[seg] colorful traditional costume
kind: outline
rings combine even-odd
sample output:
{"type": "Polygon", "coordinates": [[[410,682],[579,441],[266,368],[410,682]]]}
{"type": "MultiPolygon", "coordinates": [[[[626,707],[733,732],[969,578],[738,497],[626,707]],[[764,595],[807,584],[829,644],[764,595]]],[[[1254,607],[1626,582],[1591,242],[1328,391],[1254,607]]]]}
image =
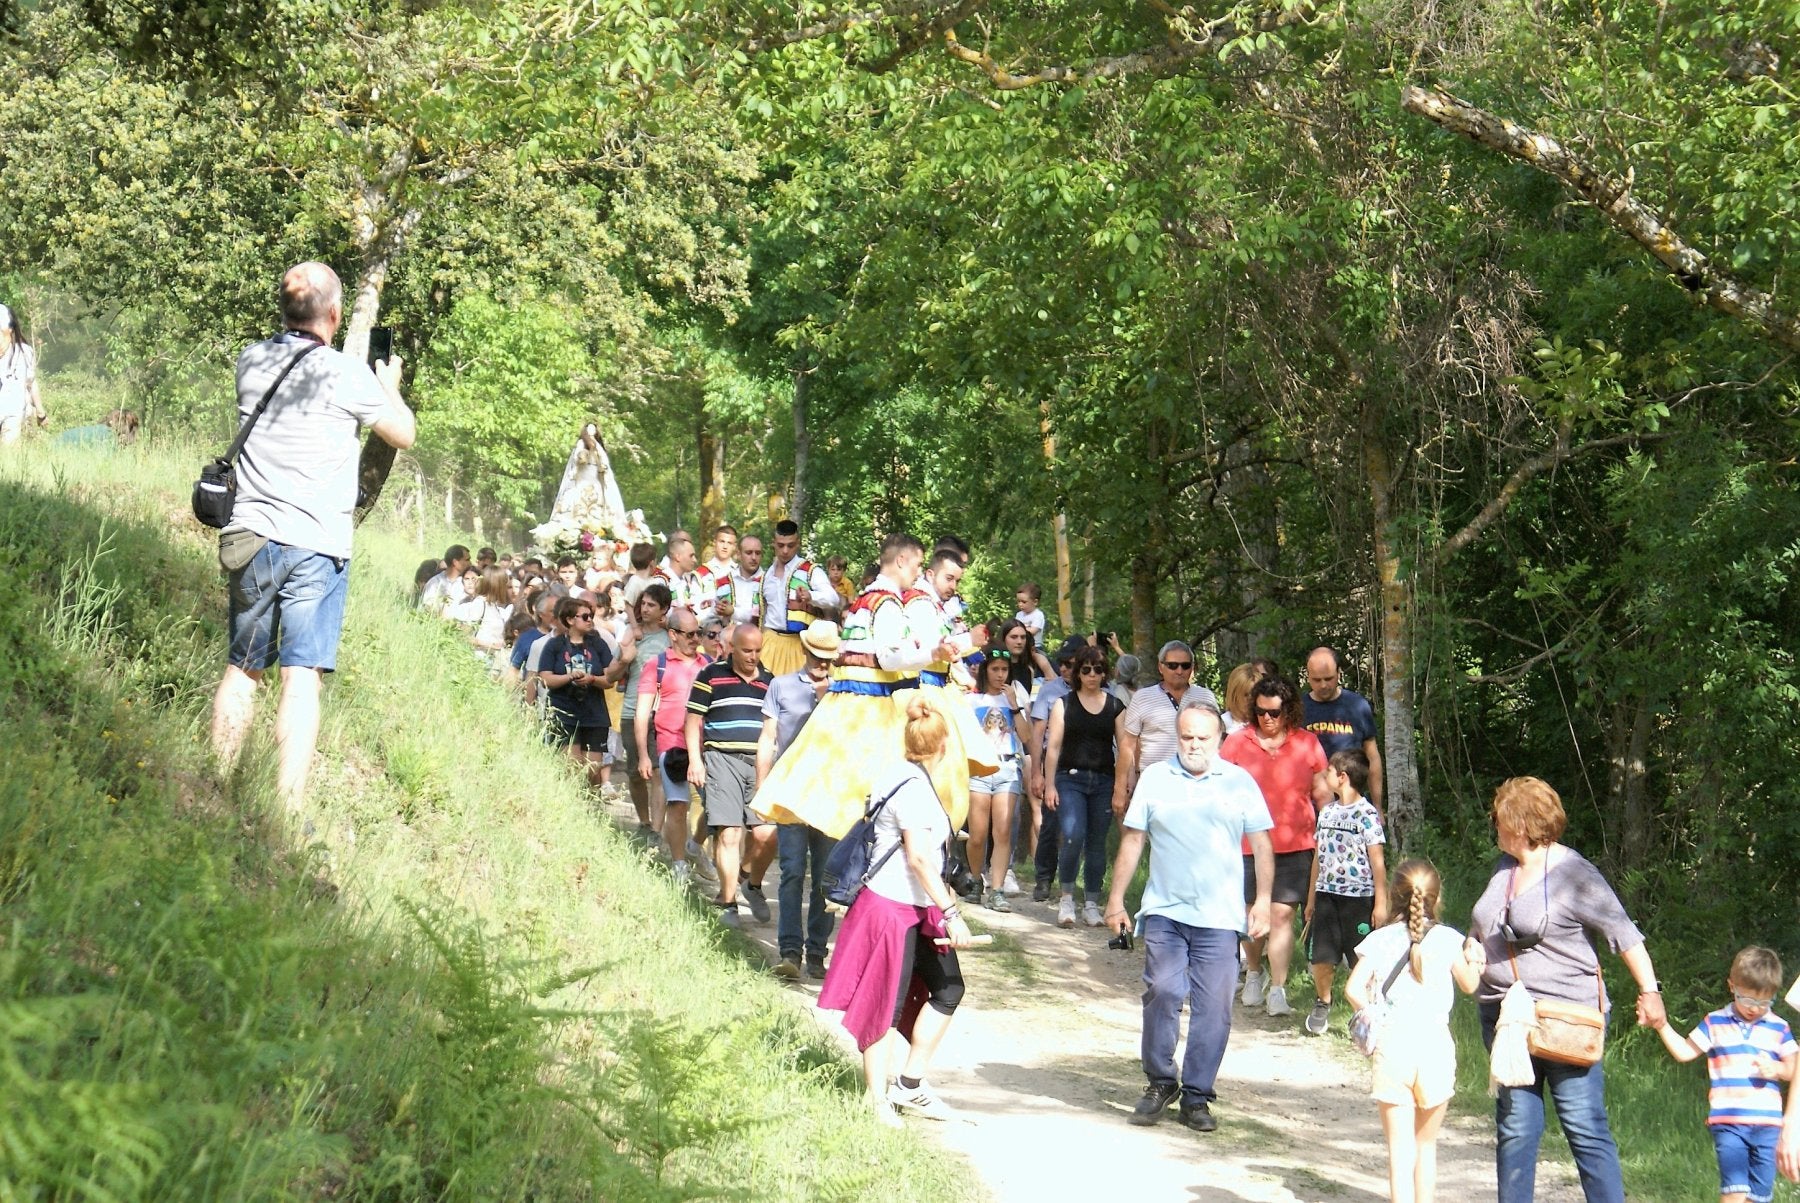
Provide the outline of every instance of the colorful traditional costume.
{"type": "Polygon", "coordinates": [[[823,571],[809,561],[798,556],[784,564],[771,564],[761,573],[763,644],[760,663],[776,676],[801,670],[805,664],[805,652],[798,637],[813,621],[815,608],[821,605],[835,605],[839,601],[823,571]],[[798,592],[803,589],[811,595],[810,608],[800,601],[798,592]]]}
{"type": "MultiPolygon", "coordinates": [[[[840,838],[863,811],[876,768],[891,761],[902,751],[907,703],[917,695],[918,671],[930,665],[942,636],[941,621],[927,621],[921,629],[913,628],[911,615],[938,615],[934,601],[916,591],[904,590],[883,574],[850,607],[844,616],[842,649],[825,696],[786,753],[775,763],[751,807],[776,823],[807,823],[831,836],[840,838]],[[923,599],[928,609],[908,604],[923,599]]],[[[969,763],[956,714],[941,688],[924,695],[943,711],[951,732],[943,769],[934,768],[933,780],[954,828],[960,827],[967,815],[969,763]]],[[[984,739],[978,754],[991,759],[991,744],[984,739]]],[[[985,773],[998,766],[990,764],[976,770],[985,773]]]]}

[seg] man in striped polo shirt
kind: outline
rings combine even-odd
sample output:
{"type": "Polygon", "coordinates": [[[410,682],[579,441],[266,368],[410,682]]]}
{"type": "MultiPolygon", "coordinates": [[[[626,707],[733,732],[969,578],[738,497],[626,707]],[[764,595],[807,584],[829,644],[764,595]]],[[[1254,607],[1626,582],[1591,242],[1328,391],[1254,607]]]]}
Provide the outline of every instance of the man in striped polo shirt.
{"type": "Polygon", "coordinates": [[[689,758],[689,784],[703,791],[705,821],[716,839],[715,859],[720,879],[721,921],[727,926],[738,927],[739,870],[744,861],[745,828],[751,831],[750,881],[741,888],[757,922],[766,922],[771,915],[759,883],[775,850],[775,827],[748,810],[756,785],[755,757],[762,726],[762,709],[772,677],[759,663],[763,636],[757,624],[739,624],[732,634],[730,655],[702,670],[693,682],[688,701],[685,734],[689,758]]]}

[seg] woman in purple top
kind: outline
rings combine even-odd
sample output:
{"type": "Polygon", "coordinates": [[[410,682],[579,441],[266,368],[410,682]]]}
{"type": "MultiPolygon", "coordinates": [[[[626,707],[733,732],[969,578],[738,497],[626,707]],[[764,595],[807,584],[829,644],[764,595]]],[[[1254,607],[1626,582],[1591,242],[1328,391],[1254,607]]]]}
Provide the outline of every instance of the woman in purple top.
{"type": "MultiPolygon", "coordinates": [[[[1475,908],[1465,949],[1471,963],[1486,963],[1477,993],[1485,1042],[1491,1049],[1502,997],[1518,975],[1534,998],[1609,1008],[1592,940],[1603,940],[1623,961],[1638,985],[1637,1022],[1655,1027],[1665,1018],[1660,991],[1643,937],[1598,868],[1560,841],[1567,819],[1556,790],[1537,778],[1523,777],[1505,781],[1494,794],[1493,815],[1501,857],[1475,908]]],[[[1575,1159],[1587,1203],[1622,1203],[1625,1198],[1618,1153],[1605,1112],[1602,1064],[1578,1067],[1532,1058],[1537,1080],[1530,1086],[1500,1087],[1496,1102],[1498,1203],[1528,1203],[1534,1196],[1537,1153],[1544,1126],[1546,1085],[1575,1159]]]]}

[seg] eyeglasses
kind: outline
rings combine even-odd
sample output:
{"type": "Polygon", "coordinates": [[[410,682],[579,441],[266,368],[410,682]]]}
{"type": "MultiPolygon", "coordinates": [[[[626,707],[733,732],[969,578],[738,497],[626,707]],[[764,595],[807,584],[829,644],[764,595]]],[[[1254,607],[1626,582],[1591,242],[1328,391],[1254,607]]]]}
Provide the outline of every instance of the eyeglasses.
{"type": "Polygon", "coordinates": [[[1771,1008],[1775,1000],[1771,997],[1766,998],[1749,995],[1733,990],[1732,997],[1736,1003],[1748,1007],[1766,1009],[1771,1008]]]}
{"type": "Polygon", "coordinates": [[[573,615],[572,617],[577,620],[592,622],[596,616],[591,612],[580,612],[573,615]]]}
{"type": "Polygon", "coordinates": [[[690,629],[671,628],[669,634],[689,637],[693,637],[699,634],[698,628],[690,629]]]}
{"type": "Polygon", "coordinates": [[[1254,712],[1257,717],[1274,719],[1282,717],[1284,713],[1284,709],[1280,707],[1272,709],[1266,709],[1262,707],[1255,707],[1254,712]]]}
{"type": "Polygon", "coordinates": [[[1104,666],[1092,665],[1082,665],[1078,670],[1081,675],[1086,676],[1090,675],[1104,677],[1107,671],[1104,666]]]}
{"type": "Polygon", "coordinates": [[[1173,661],[1163,660],[1161,663],[1163,667],[1176,671],[1191,671],[1194,666],[1194,662],[1190,660],[1186,661],[1173,661]]]}

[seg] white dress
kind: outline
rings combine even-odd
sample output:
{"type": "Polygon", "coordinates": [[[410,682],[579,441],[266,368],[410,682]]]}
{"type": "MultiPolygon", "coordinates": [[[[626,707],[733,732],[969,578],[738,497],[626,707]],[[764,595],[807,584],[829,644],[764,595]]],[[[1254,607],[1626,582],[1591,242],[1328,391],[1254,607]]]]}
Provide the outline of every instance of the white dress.
{"type": "Polygon", "coordinates": [[[591,445],[579,438],[572,449],[553,505],[552,522],[564,522],[582,530],[611,532],[615,537],[623,537],[629,521],[605,446],[596,437],[591,445]]]}

